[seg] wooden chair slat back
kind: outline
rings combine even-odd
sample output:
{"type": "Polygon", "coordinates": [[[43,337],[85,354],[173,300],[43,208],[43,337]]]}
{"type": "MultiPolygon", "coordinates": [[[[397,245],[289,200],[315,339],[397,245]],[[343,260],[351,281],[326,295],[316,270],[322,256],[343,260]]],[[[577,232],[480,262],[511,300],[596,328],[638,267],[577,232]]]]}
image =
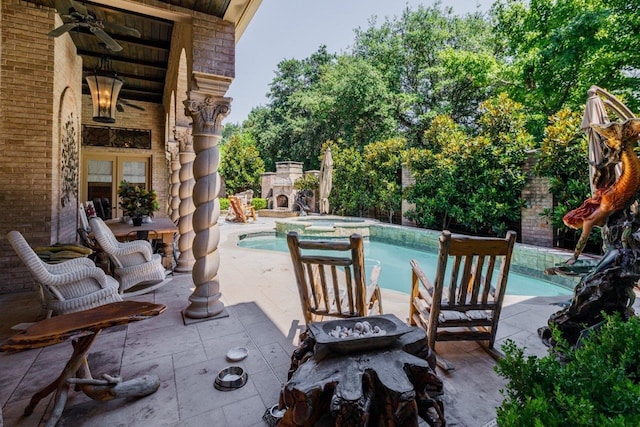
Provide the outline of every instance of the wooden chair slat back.
{"type": "Polygon", "coordinates": [[[412,288],[409,320],[411,324],[418,324],[426,328],[430,347],[435,345],[436,340],[485,340],[489,342],[489,347],[493,347],[496,330],[505,294],[513,249],[515,244],[516,232],[508,231],[506,238],[488,238],[458,235],[453,235],[448,231],[443,231],[439,240],[440,245],[435,278],[433,284],[429,282],[415,260],[411,260],[412,274],[412,288]]]}
{"type": "Polygon", "coordinates": [[[363,246],[362,236],[355,234],[351,236],[349,241],[319,240],[299,240],[297,233],[291,231],[287,236],[287,241],[292,259],[301,302],[307,323],[313,320],[313,316],[352,317],[366,315],[366,297],[363,246]],[[345,256],[341,256],[336,252],[345,252],[345,256]],[[318,254],[322,251],[330,252],[326,254],[318,254]]]}

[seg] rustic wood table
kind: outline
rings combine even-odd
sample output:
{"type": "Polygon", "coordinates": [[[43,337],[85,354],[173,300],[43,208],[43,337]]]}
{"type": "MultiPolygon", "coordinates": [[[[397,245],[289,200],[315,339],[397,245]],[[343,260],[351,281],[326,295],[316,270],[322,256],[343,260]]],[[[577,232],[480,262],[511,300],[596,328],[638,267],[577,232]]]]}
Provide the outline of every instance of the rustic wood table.
{"type": "Polygon", "coordinates": [[[322,351],[323,357],[316,357],[316,342],[309,329],[302,334],[300,347],[294,352],[288,381],[283,387],[280,397],[280,407],[287,410],[277,426],[312,426],[328,413],[332,416],[334,426],[418,426],[418,417],[422,418],[431,426],[445,426],[444,410],[440,397],[443,392],[443,383],[435,374],[435,355],[428,349],[426,334],[422,328],[412,327],[409,332],[399,337],[386,348],[343,354],[322,351]]]}
{"type": "Polygon", "coordinates": [[[109,220],[105,222],[111,230],[116,238],[121,241],[128,237],[131,232],[145,232],[154,231],[158,234],[158,238],[162,240],[164,249],[163,266],[168,269],[172,269],[173,261],[174,237],[178,231],[177,227],[170,218],[162,217],[152,219],[153,223],[144,223],[140,226],[135,226],[124,223],[120,219],[109,220]]]}
{"type": "Polygon", "coordinates": [[[87,354],[97,335],[102,329],[144,319],[158,315],[167,309],[165,305],[133,301],[125,301],[107,304],[93,309],[60,315],[35,323],[0,346],[0,351],[20,351],[52,345],[71,339],[74,351],[60,375],[51,383],[33,396],[24,412],[25,416],[31,414],[38,403],[44,398],[55,391],[54,408],[46,426],[55,426],[62,414],[66,403],[70,385],[74,384],[90,397],[96,400],[109,400],[121,397],[142,397],[155,392],[159,386],[159,379],[155,376],[145,376],[127,381],[123,381],[118,377],[106,375],[101,379],[96,379],[91,376],[87,360],[87,354]]]}

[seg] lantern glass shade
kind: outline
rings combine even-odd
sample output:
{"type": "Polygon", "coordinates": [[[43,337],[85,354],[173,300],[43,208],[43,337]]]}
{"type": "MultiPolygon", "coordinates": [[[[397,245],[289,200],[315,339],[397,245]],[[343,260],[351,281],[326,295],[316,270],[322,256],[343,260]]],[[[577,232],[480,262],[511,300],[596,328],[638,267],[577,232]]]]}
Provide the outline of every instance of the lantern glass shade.
{"type": "Polygon", "coordinates": [[[115,75],[109,75],[96,73],[87,76],[86,78],[91,95],[93,111],[93,120],[97,122],[110,123],[115,122],[115,117],[117,101],[123,82],[115,75]]]}

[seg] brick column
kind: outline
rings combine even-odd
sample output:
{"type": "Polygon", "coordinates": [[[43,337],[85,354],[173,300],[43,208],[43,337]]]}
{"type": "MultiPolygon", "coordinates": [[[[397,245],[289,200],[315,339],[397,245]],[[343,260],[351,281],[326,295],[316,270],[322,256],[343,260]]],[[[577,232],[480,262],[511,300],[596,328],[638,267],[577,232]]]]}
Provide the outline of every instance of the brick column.
{"type": "Polygon", "coordinates": [[[196,259],[192,272],[193,280],[196,288],[189,298],[190,304],[184,312],[185,317],[196,319],[210,318],[220,315],[225,307],[221,300],[220,285],[218,279],[219,257],[218,246],[220,234],[218,223],[220,208],[218,196],[221,186],[221,180],[218,170],[220,159],[219,141],[221,137],[221,120],[229,114],[230,98],[207,96],[192,92],[185,104],[187,113],[193,119],[193,145],[196,157],[194,162],[193,171],[195,182],[193,197],[196,206],[193,218],[193,227],[195,234],[193,245],[193,252],[196,259]]]}
{"type": "Polygon", "coordinates": [[[521,193],[521,197],[525,201],[525,205],[521,211],[521,243],[544,247],[554,247],[554,230],[549,218],[540,215],[544,210],[553,208],[553,197],[550,191],[550,185],[549,178],[535,176],[532,172],[535,161],[534,153],[531,153],[523,166],[528,175],[527,182],[521,193]]]}
{"type": "MultiPolygon", "coordinates": [[[[416,226],[416,222],[405,217],[405,212],[411,209],[415,209],[416,207],[414,203],[409,203],[404,197],[401,202],[401,225],[406,226],[416,226]]],[[[401,189],[403,190],[408,187],[415,184],[415,179],[411,173],[408,167],[402,165],[402,178],[401,189]]]]}

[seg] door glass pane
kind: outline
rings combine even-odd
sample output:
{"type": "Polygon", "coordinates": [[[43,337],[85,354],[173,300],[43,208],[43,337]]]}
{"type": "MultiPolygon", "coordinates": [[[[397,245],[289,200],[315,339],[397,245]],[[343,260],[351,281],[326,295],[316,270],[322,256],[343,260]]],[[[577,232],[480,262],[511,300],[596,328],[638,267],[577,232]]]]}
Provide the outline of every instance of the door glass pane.
{"type": "Polygon", "coordinates": [[[113,161],[103,160],[88,160],[88,200],[92,200],[95,198],[106,198],[111,199],[113,178],[113,161]]]}
{"type": "Polygon", "coordinates": [[[122,179],[134,185],[137,185],[147,189],[146,180],[147,175],[146,170],[147,165],[146,161],[123,161],[123,177],[122,179]]]}
{"type": "Polygon", "coordinates": [[[88,160],[87,169],[87,178],[88,182],[87,191],[87,200],[93,202],[97,215],[104,219],[111,219],[113,175],[113,168],[114,162],[109,160],[88,160]]]}

